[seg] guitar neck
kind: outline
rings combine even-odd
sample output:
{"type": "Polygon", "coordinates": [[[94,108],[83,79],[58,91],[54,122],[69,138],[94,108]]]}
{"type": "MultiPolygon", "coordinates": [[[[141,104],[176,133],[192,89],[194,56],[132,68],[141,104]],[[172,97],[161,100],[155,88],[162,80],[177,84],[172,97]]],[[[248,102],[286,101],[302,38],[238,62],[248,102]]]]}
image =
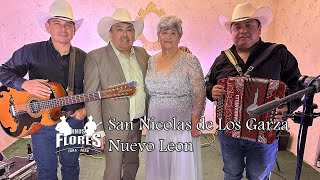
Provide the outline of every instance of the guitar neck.
{"type": "MultiPolygon", "coordinates": [[[[59,98],[47,100],[48,101],[43,101],[39,102],[40,109],[50,109],[55,107],[59,107],[69,105],[85,102],[90,101],[98,100],[102,99],[100,92],[101,91],[97,92],[90,93],[75,95],[71,96],[67,96],[59,98]]],[[[108,98],[108,95],[104,95],[103,99],[104,98],[108,98]]]]}
{"type": "Polygon", "coordinates": [[[129,96],[131,96],[135,91],[136,82],[134,81],[129,82],[131,83],[125,83],[118,85],[112,86],[97,92],[88,93],[62,97],[43,101],[41,101],[34,103],[34,102],[29,104],[30,108],[34,109],[35,111],[39,110],[50,109],[55,107],[59,107],[85,102],[103,99],[114,98],[121,98],[129,96]]]}

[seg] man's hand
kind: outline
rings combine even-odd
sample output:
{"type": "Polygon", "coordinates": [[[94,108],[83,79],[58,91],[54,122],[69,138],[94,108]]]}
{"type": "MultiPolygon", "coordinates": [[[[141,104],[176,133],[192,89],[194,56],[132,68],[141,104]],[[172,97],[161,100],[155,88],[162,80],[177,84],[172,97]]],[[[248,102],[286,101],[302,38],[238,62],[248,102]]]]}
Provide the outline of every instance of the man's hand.
{"type": "Polygon", "coordinates": [[[178,48],[184,52],[192,54],[192,52],[185,46],[181,46],[178,48]]]}
{"type": "Polygon", "coordinates": [[[213,100],[217,101],[215,100],[217,100],[224,95],[225,91],[223,86],[219,85],[214,85],[216,86],[213,86],[212,90],[212,94],[213,100]]]}
{"type": "Polygon", "coordinates": [[[284,106],[280,106],[280,108],[277,108],[276,111],[275,119],[281,120],[283,117],[282,113],[283,115],[283,112],[287,112],[288,110],[288,106],[286,105],[282,105],[284,106]]]}
{"type": "Polygon", "coordinates": [[[52,92],[51,92],[50,88],[43,84],[44,83],[48,82],[48,80],[40,79],[35,79],[33,80],[28,80],[23,83],[21,87],[26,91],[29,93],[39,97],[44,98],[49,97],[52,92]]]}
{"type": "Polygon", "coordinates": [[[85,108],[81,108],[77,110],[72,114],[71,113],[70,117],[73,117],[79,120],[83,120],[86,116],[86,112],[85,108]]]}
{"type": "Polygon", "coordinates": [[[104,136],[100,138],[101,145],[101,149],[104,150],[105,138],[105,136],[104,136]]]}

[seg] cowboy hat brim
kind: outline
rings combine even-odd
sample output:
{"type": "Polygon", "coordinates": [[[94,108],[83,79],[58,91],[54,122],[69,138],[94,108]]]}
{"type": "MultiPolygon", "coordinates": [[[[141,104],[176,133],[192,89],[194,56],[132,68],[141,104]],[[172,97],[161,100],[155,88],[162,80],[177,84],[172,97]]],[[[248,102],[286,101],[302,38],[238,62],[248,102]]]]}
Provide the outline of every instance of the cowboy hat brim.
{"type": "Polygon", "coordinates": [[[251,15],[252,16],[237,19],[235,20],[229,20],[224,16],[220,16],[219,19],[221,25],[228,31],[230,31],[231,24],[235,22],[239,22],[244,21],[250,19],[256,19],[260,21],[261,26],[267,26],[272,21],[273,15],[272,11],[270,8],[266,7],[262,7],[258,9],[251,15]]]}
{"type": "Polygon", "coordinates": [[[77,31],[79,29],[83,22],[83,19],[74,20],[68,19],[70,18],[58,17],[52,16],[46,13],[38,13],[37,16],[38,23],[42,30],[47,31],[45,27],[45,23],[50,19],[55,18],[74,22],[75,26],[75,30],[77,31]]]}
{"type": "Polygon", "coordinates": [[[118,20],[111,17],[103,17],[99,22],[97,26],[97,30],[99,35],[104,41],[108,43],[111,39],[109,33],[111,26],[117,23],[124,22],[133,24],[135,31],[135,40],[136,40],[140,37],[143,32],[144,24],[144,22],[142,18],[139,18],[135,20],[129,21],[118,20]]]}

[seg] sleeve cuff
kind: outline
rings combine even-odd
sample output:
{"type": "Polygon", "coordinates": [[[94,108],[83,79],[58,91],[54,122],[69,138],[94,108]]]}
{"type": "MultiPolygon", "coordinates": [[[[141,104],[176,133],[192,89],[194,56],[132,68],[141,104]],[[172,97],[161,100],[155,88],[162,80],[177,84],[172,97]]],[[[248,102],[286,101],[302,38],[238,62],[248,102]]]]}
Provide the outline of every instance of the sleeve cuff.
{"type": "Polygon", "coordinates": [[[17,78],[16,80],[15,78],[13,85],[16,90],[20,91],[25,90],[21,87],[22,85],[26,80],[23,78],[17,78]]]}
{"type": "Polygon", "coordinates": [[[100,134],[100,137],[104,137],[105,136],[105,132],[103,131],[99,131],[94,134],[100,134]]]}
{"type": "Polygon", "coordinates": [[[208,99],[212,102],[214,101],[212,95],[212,90],[208,90],[210,91],[206,91],[206,95],[208,99]]]}

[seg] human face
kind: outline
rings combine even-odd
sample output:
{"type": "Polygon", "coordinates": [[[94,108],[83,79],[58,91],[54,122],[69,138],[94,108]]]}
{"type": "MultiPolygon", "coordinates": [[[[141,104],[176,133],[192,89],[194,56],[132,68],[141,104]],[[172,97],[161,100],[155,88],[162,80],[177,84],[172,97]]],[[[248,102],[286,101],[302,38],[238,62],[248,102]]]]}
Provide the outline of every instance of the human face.
{"type": "Polygon", "coordinates": [[[180,43],[180,38],[181,38],[177,30],[175,29],[170,29],[166,30],[161,30],[159,34],[159,41],[162,48],[163,49],[173,49],[178,48],[178,44],[180,43]]]}
{"type": "Polygon", "coordinates": [[[111,40],[113,44],[120,52],[125,51],[130,51],[131,48],[135,39],[135,30],[133,25],[129,23],[125,23],[121,22],[113,25],[112,26],[109,33],[111,40]]]}
{"type": "Polygon", "coordinates": [[[70,21],[63,20],[55,18],[48,20],[45,25],[46,29],[49,33],[51,35],[51,39],[54,44],[56,43],[63,44],[65,45],[70,44],[71,40],[72,40],[75,33],[75,27],[74,22],[70,21]]]}
{"type": "Polygon", "coordinates": [[[249,19],[244,21],[232,23],[231,28],[230,30],[233,42],[238,50],[244,50],[242,51],[251,50],[249,49],[253,47],[253,45],[259,41],[261,33],[261,27],[258,22],[258,21],[253,19],[249,19]]]}

